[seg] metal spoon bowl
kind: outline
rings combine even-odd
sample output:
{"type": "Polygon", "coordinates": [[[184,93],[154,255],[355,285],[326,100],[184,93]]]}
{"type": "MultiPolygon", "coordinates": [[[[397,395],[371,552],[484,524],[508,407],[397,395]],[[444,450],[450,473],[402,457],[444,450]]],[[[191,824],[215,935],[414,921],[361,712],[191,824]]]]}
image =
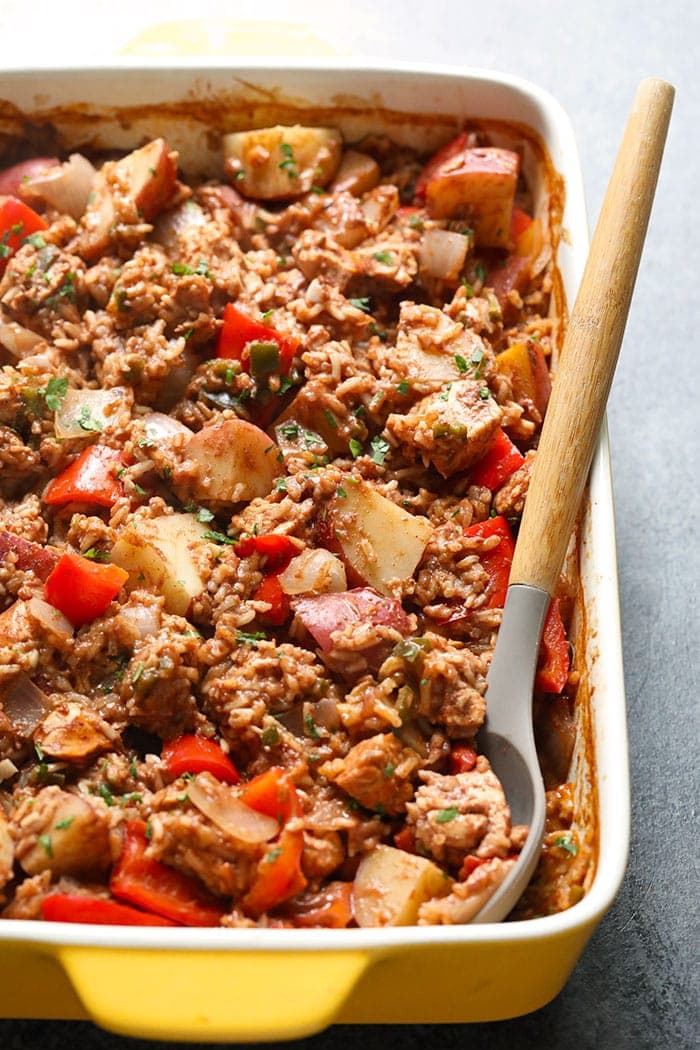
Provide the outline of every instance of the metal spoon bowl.
{"type": "Polygon", "coordinates": [[[652,77],[640,83],[611,176],[568,327],[541,436],[515,550],[506,602],[487,682],[487,717],[478,742],[502,783],[514,823],[530,825],[527,841],[514,867],[472,921],[479,923],[500,921],[508,915],[528,884],[540,855],[545,823],[544,787],[535,748],[532,718],[532,690],[543,624],[571,536],[598,436],[623,336],[655,190],[675,92],[667,82],[652,77]]]}

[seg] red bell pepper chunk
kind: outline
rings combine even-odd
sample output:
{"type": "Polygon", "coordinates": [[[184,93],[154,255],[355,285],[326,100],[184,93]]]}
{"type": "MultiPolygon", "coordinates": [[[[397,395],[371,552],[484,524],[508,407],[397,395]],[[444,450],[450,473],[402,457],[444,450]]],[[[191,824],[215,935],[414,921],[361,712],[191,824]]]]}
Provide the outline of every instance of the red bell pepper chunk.
{"type": "Polygon", "coordinates": [[[271,847],[259,862],[255,879],[250,889],[242,899],[241,904],[245,912],[253,916],[259,915],[301,892],[308,883],[301,870],[301,859],[303,848],[303,832],[284,829],[278,839],[271,843],[271,847]]]}
{"type": "Polygon", "coordinates": [[[283,335],[270,326],[255,320],[232,304],[228,302],[223,311],[223,324],[220,330],[217,345],[217,357],[237,360],[247,372],[250,372],[250,343],[276,343],[279,349],[279,374],[285,375],[289,372],[299,341],[293,337],[283,335]]]}
{"type": "Polygon", "coordinates": [[[502,485],[524,462],[525,458],[503,430],[499,428],[496,433],[495,439],[490,449],[475,466],[472,471],[470,479],[472,484],[485,486],[493,491],[502,485]]]}
{"type": "Polygon", "coordinates": [[[292,613],[288,597],[282,589],[277,575],[269,575],[263,581],[253,595],[253,600],[264,602],[270,605],[270,609],[264,613],[259,613],[258,617],[262,622],[274,627],[283,625],[292,613]]]}
{"type": "Polygon", "coordinates": [[[515,242],[520,235],[532,224],[532,218],[515,205],[512,210],[510,229],[510,234],[511,242],[515,242]]]}
{"type": "Polygon", "coordinates": [[[425,165],[417,177],[414,189],[415,198],[420,201],[424,200],[427,183],[445,163],[462,152],[467,146],[468,137],[467,133],[463,132],[436,152],[425,165]]]}
{"type": "Polygon", "coordinates": [[[414,830],[405,824],[399,831],[394,834],[393,839],[395,847],[412,854],[416,854],[416,840],[414,830]]]}
{"type": "Polygon", "coordinates": [[[76,628],[94,620],[105,612],[128,578],[128,573],[117,566],[99,564],[72,553],[66,553],[61,557],[45,583],[46,601],[62,612],[76,628]]]}
{"type": "Polygon", "coordinates": [[[475,768],[477,757],[477,753],[475,749],[465,744],[456,744],[452,749],[450,756],[450,773],[454,775],[469,772],[475,768]]]}
{"type": "Polygon", "coordinates": [[[535,688],[541,691],[552,693],[561,693],[568,680],[570,668],[570,659],[569,646],[561,614],[559,599],[554,598],[550,604],[544,624],[538,664],[535,679],[535,688]]]}
{"type": "Polygon", "coordinates": [[[76,502],[87,503],[99,506],[110,507],[123,495],[123,487],[117,476],[117,471],[125,465],[121,452],[108,446],[92,445],[87,448],[59,475],[51,481],[44,495],[44,502],[50,506],[62,506],[68,503],[76,502]]]}
{"type": "Polygon", "coordinates": [[[114,896],[177,923],[189,926],[218,926],[224,909],[196,880],[147,855],[147,825],[141,820],[130,820],[126,825],[122,850],[110,877],[110,890],[114,896]]]}
{"type": "Polygon", "coordinates": [[[281,573],[288,565],[292,558],[299,554],[300,547],[287,535],[271,533],[258,536],[250,536],[239,541],[234,548],[236,554],[240,557],[249,557],[255,552],[266,558],[265,566],[267,573],[281,573]]]}
{"type": "Polygon", "coordinates": [[[481,858],[470,854],[470,855],[465,856],[460,869],[458,877],[460,881],[465,881],[473,872],[475,870],[485,862],[487,858],[481,858]]]}
{"type": "Polygon", "coordinates": [[[193,734],[187,734],[165,743],[161,757],[169,773],[174,777],[189,773],[209,772],[220,781],[229,784],[238,784],[241,779],[239,772],[232,761],[219,745],[205,737],[193,734]]]}
{"type": "Polygon", "coordinates": [[[500,541],[494,548],[484,551],[479,556],[481,564],[489,578],[486,590],[486,603],[482,608],[499,608],[504,606],[515,546],[514,539],[505,517],[497,516],[471,526],[466,531],[465,535],[486,538],[497,536],[500,541]]]}
{"type": "Polygon", "coordinates": [[[0,206],[0,274],[4,269],[7,261],[21,246],[25,238],[34,233],[48,229],[48,225],[43,218],[21,201],[11,196],[4,199],[0,206]]]}
{"type": "Polygon", "coordinates": [[[107,899],[85,895],[58,893],[53,893],[42,899],[42,916],[47,921],[109,925],[148,926],[173,926],[177,924],[159,915],[153,914],[107,899]]]}
{"type": "Polygon", "coordinates": [[[279,838],[270,844],[270,848],[259,863],[255,879],[249,891],[242,900],[242,906],[247,913],[256,916],[272,908],[303,890],[308,883],[301,870],[301,857],[303,849],[303,832],[299,830],[292,831],[283,826],[292,818],[300,814],[300,804],[290,775],[280,767],[274,766],[247,783],[240,794],[240,800],[253,809],[276,819],[283,828],[279,838]]]}
{"type": "Polygon", "coordinates": [[[277,820],[282,825],[300,813],[300,807],[294,785],[289,773],[280,767],[273,766],[263,773],[255,777],[244,786],[240,794],[240,800],[253,809],[277,820]]]}

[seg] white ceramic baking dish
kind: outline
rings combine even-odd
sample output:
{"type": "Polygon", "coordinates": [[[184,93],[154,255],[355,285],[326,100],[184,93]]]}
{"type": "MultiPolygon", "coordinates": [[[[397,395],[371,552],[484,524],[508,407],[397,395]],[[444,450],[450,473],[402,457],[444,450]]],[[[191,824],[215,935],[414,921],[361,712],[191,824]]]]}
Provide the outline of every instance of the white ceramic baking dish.
{"type": "MultiPolygon", "coordinates": [[[[596,863],[585,897],[570,910],[546,918],[497,925],[345,930],[242,930],[117,928],[0,920],[0,1016],[90,1018],[109,1029],[146,1038],[235,1041],[274,1040],[304,1036],[334,1022],[466,1022],[509,1018],[540,1008],[560,991],[591,934],[617,893],[626,865],[629,831],[629,785],[612,496],[607,439],[603,433],[593,468],[577,546],[583,604],[577,620],[577,647],[582,675],[578,713],[581,733],[572,773],[576,780],[577,820],[596,841],[596,863]]],[[[556,100],[535,86],[514,77],[476,70],[338,63],[325,60],[276,63],[250,60],[243,66],[124,62],[109,68],[12,71],[0,77],[0,134],[23,135],[50,119],[66,144],[131,148],[148,136],[163,134],[182,154],[187,170],[216,170],[218,131],[272,122],[334,122],[351,141],[371,129],[387,130],[393,138],[429,148],[445,139],[466,117],[513,122],[529,127],[544,144],[566,190],[558,263],[568,303],[573,301],[587,250],[587,225],[577,151],[570,123],[556,100]]]]}

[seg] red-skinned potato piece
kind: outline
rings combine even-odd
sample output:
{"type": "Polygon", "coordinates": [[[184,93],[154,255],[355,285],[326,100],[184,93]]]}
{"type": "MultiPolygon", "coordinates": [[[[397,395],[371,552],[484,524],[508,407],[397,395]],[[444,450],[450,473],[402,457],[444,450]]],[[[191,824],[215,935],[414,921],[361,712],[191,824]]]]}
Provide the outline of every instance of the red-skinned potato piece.
{"type": "Polygon", "coordinates": [[[150,221],[168,204],[174,192],[177,180],[177,155],[170,150],[164,139],[158,138],[129,154],[118,164],[126,177],[129,195],[146,222],[150,221]]]}
{"type": "Polygon", "coordinates": [[[347,568],[349,581],[366,584],[385,594],[390,593],[389,580],[412,578],[432,532],[432,527],[425,517],[414,515],[399,506],[365,483],[348,478],[329,505],[326,519],[320,530],[328,534],[328,542],[321,542],[329,550],[340,553],[347,568]]]}
{"type": "Polygon", "coordinates": [[[9,552],[15,555],[17,568],[23,571],[33,570],[36,575],[43,581],[51,574],[61,556],[59,552],[53,548],[44,547],[37,543],[26,540],[21,537],[3,530],[0,534],[0,563],[4,563],[9,552]]]}
{"type": "Polygon", "coordinates": [[[107,162],[100,170],[95,179],[93,192],[80,224],[79,233],[79,252],[88,260],[94,259],[108,249],[112,241],[115,223],[121,218],[125,203],[133,205],[134,217],[125,216],[126,221],[151,221],[169,205],[177,187],[177,154],[170,150],[164,139],[158,138],[117,161],[107,162]],[[115,200],[118,193],[120,198],[118,215],[115,200]]]}
{"type": "Polygon", "coordinates": [[[351,624],[370,623],[394,628],[407,637],[411,631],[411,622],[398,600],[378,594],[372,588],[362,587],[345,592],[324,594],[297,599],[293,604],[295,614],[324,652],[332,649],[331,636],[337,631],[351,624]]]}
{"type": "Polygon", "coordinates": [[[510,243],[510,224],[519,167],[519,156],[511,151],[495,147],[474,147],[457,151],[436,168],[425,184],[425,200],[428,211],[435,218],[465,217],[474,228],[477,246],[508,249],[510,243]]]}
{"type": "Polygon", "coordinates": [[[22,185],[31,179],[60,164],[59,158],[53,157],[34,157],[11,166],[0,171],[0,194],[4,194],[16,196],[21,196],[22,185]]]}

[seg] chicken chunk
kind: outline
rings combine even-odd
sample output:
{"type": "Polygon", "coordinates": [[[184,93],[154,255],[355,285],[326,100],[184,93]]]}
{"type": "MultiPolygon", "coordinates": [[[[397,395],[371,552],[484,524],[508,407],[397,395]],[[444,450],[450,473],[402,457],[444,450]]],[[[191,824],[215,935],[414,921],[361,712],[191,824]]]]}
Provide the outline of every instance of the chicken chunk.
{"type": "Polygon", "coordinates": [[[321,773],[365,807],[392,816],[404,811],[407,801],[412,797],[414,789],[410,779],[421,764],[421,757],[410,748],[404,748],[399,739],[391,734],[378,734],[355,745],[344,758],[325,763],[320,769],[321,773]]]}
{"type": "Polygon", "coordinates": [[[452,866],[459,866],[467,853],[475,853],[478,858],[505,857],[511,849],[511,816],[502,787],[485,756],[479,756],[475,768],[469,772],[448,776],[429,771],[421,774],[424,784],[416,790],[415,800],[407,805],[408,823],[414,830],[417,842],[433,857],[452,866]]]}
{"type": "Polygon", "coordinates": [[[33,798],[24,799],[14,812],[10,825],[15,844],[16,859],[27,874],[34,875],[49,869],[53,875],[89,876],[103,872],[111,862],[108,810],[104,802],[65,791],[55,785],[44,788],[33,798]]]}
{"type": "Polygon", "coordinates": [[[443,477],[466,470],[485,455],[491,445],[502,418],[502,409],[491,396],[487,387],[477,380],[466,379],[449,384],[443,392],[430,395],[422,399],[405,415],[391,414],[387,420],[386,429],[391,438],[400,444],[403,452],[410,458],[420,457],[426,465],[431,462],[443,477]]]}

